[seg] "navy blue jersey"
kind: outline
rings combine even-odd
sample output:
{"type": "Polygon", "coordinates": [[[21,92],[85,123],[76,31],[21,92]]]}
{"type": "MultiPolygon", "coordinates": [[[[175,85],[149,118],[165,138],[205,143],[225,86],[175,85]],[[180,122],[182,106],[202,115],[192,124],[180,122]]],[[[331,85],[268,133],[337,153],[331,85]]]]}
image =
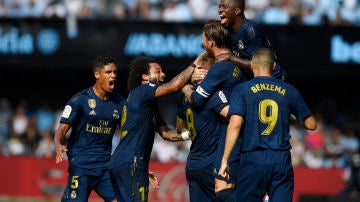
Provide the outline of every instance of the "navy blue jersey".
{"type": "MultiPolygon", "coordinates": [[[[193,107],[188,103],[183,96],[178,106],[178,116],[186,122],[186,126],[194,137],[192,138],[192,142],[186,165],[186,169],[194,170],[202,168],[210,164],[214,161],[214,154],[216,150],[218,141],[221,134],[226,132],[227,123],[221,120],[220,116],[210,107],[199,108],[193,107]]],[[[215,107],[227,102],[225,97],[220,92],[216,92],[209,100],[207,104],[215,107]]]]}
{"type": "Polygon", "coordinates": [[[124,107],[122,123],[120,132],[121,138],[120,142],[114,152],[110,161],[110,168],[116,167],[125,163],[129,163],[133,162],[135,157],[139,160],[149,163],[151,153],[154,141],[155,131],[158,126],[164,126],[166,124],[160,115],[157,104],[157,100],[154,96],[156,89],[159,85],[149,84],[144,84],[133,89],[130,92],[124,107]]]}
{"type": "Polygon", "coordinates": [[[232,62],[228,61],[220,61],[211,66],[211,67],[203,81],[200,84],[192,95],[193,97],[193,106],[203,106],[209,97],[217,90],[222,90],[226,97],[230,97],[231,92],[233,87],[237,84],[244,81],[245,79],[241,69],[235,66],[232,62]]]}
{"type": "MultiPolygon", "coordinates": [[[[275,51],[270,42],[268,38],[263,30],[259,25],[252,21],[245,18],[239,29],[231,34],[231,49],[234,55],[238,57],[247,59],[251,60],[255,51],[260,48],[267,48],[273,51],[275,57],[276,65],[275,69],[273,71],[273,77],[283,80],[286,80],[287,74],[280,68],[280,63],[276,55],[275,51]]],[[[252,75],[251,70],[247,70],[247,75],[252,75]]]]}
{"type": "Polygon", "coordinates": [[[106,166],[104,162],[106,162],[110,159],[111,153],[112,140],[117,124],[120,124],[121,114],[124,102],[124,98],[119,93],[111,93],[109,100],[103,100],[97,97],[94,92],[92,87],[90,87],[81,91],[73,96],[67,103],[63,112],[60,122],[71,125],[72,129],[67,145],[67,155],[71,166],[88,169],[97,168],[102,168],[106,166]]]}
{"type": "Polygon", "coordinates": [[[245,122],[241,132],[242,140],[241,151],[244,152],[259,150],[287,150],[291,149],[290,141],[289,127],[290,115],[292,114],[296,116],[298,120],[302,121],[311,115],[311,113],[299,92],[296,88],[291,85],[273,77],[256,77],[251,80],[242,84],[235,86],[230,101],[229,100],[230,105],[228,115],[230,116],[236,114],[242,116],[245,122]]]}

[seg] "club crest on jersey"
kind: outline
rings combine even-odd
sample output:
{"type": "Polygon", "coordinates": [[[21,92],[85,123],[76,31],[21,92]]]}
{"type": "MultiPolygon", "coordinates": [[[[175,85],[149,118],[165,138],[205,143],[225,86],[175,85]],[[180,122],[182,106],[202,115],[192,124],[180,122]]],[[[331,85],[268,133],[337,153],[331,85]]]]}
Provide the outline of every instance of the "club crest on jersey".
{"type": "Polygon", "coordinates": [[[113,116],[115,119],[119,119],[119,113],[117,109],[114,109],[113,116]]]}
{"type": "Polygon", "coordinates": [[[240,49],[244,49],[244,45],[242,40],[239,40],[238,43],[238,48],[240,49]]]}
{"type": "Polygon", "coordinates": [[[228,103],[228,101],[225,95],[222,91],[219,91],[219,96],[222,102],[224,103],[228,103]]]}
{"type": "Polygon", "coordinates": [[[89,99],[88,102],[89,107],[92,109],[94,109],[96,106],[96,100],[94,99],[89,99]]]}

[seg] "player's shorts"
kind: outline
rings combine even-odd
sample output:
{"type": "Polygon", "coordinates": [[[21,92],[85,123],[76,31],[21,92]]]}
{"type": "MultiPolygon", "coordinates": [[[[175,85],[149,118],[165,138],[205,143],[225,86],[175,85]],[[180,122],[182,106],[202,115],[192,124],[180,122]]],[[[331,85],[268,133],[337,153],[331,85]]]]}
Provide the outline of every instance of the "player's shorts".
{"type": "Polygon", "coordinates": [[[186,176],[189,187],[189,189],[190,201],[194,201],[209,202],[215,201],[216,197],[215,192],[215,186],[214,179],[212,174],[213,172],[213,168],[212,164],[211,164],[207,166],[199,169],[193,170],[186,170],[186,176]]]}
{"type": "Polygon", "coordinates": [[[240,163],[237,170],[237,176],[236,191],[237,201],[261,201],[266,193],[269,195],[269,200],[272,201],[291,202],[292,200],[294,188],[294,175],[291,160],[291,156],[290,151],[283,151],[262,150],[250,152],[241,153],[240,163]]]}
{"type": "Polygon", "coordinates": [[[111,180],[117,201],[126,202],[144,202],[148,201],[149,184],[148,175],[148,168],[143,161],[139,161],[132,163],[128,163],[112,168],[110,171],[111,180]]]}
{"type": "Polygon", "coordinates": [[[74,167],[70,167],[68,171],[69,173],[66,186],[61,200],[63,202],[87,202],[92,190],[93,190],[106,202],[110,202],[115,199],[115,195],[111,185],[110,177],[108,169],[85,169],[74,167]]]}

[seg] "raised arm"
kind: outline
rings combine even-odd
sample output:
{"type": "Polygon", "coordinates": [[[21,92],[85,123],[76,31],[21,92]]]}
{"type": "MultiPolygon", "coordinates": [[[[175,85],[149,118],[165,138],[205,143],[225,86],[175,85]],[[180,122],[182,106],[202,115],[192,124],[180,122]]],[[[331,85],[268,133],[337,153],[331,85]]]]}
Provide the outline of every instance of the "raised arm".
{"type": "Polygon", "coordinates": [[[159,97],[172,93],[179,91],[188,81],[191,77],[193,73],[196,66],[197,65],[191,64],[184,70],[170,81],[166,83],[161,85],[156,89],[155,93],[155,97],[159,97]]]}

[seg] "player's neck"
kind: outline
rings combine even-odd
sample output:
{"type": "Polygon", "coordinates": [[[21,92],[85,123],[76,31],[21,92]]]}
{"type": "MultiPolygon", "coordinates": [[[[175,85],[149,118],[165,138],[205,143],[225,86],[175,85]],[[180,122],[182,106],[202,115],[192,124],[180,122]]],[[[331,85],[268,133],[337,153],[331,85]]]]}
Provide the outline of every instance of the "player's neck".
{"type": "Polygon", "coordinates": [[[214,52],[214,56],[215,58],[222,55],[231,53],[231,50],[229,49],[215,49],[214,52]]]}
{"type": "Polygon", "coordinates": [[[245,18],[245,16],[239,16],[235,21],[232,27],[232,31],[234,32],[238,30],[242,24],[245,18]]]}
{"type": "Polygon", "coordinates": [[[93,86],[93,90],[96,96],[103,100],[108,100],[109,98],[109,93],[102,90],[98,87],[95,85],[93,86]]]}

